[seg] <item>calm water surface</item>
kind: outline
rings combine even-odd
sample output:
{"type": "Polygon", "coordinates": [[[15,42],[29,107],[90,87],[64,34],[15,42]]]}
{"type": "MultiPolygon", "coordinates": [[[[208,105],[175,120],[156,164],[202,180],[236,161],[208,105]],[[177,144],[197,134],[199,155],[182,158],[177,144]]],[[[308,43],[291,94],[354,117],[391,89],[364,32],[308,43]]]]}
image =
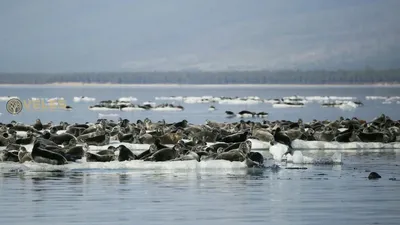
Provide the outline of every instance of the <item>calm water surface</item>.
{"type": "MultiPolygon", "coordinates": [[[[3,163],[0,167],[0,210],[1,224],[203,224],[400,224],[400,151],[387,150],[381,153],[368,153],[361,151],[343,154],[343,165],[328,166],[318,165],[304,165],[307,170],[292,170],[282,169],[278,171],[245,169],[230,167],[205,167],[182,169],[173,166],[160,169],[145,168],[128,170],[123,168],[107,169],[65,169],[58,171],[33,171],[22,165],[12,169],[3,163]],[[381,180],[367,180],[369,171],[375,171],[382,175],[381,180]]],[[[270,119],[296,119],[300,117],[310,120],[314,118],[321,119],[334,119],[342,115],[347,117],[356,116],[369,120],[383,112],[397,120],[400,105],[395,103],[390,105],[383,105],[381,101],[365,101],[365,95],[378,95],[389,96],[400,95],[399,88],[253,88],[64,88],[10,88],[0,87],[0,96],[16,95],[23,99],[31,97],[64,97],[74,110],[70,112],[25,112],[17,116],[8,115],[4,106],[0,106],[0,122],[8,122],[13,119],[19,121],[32,123],[37,118],[41,118],[43,122],[54,121],[83,122],[96,120],[99,113],[86,110],[90,103],[72,103],[72,97],[81,95],[95,97],[98,101],[129,96],[137,97],[140,102],[149,100],[154,101],[155,96],[185,95],[190,96],[212,95],[217,96],[256,96],[267,98],[288,96],[296,94],[306,96],[324,95],[353,96],[364,102],[365,106],[352,111],[342,111],[338,109],[327,109],[315,104],[299,109],[273,109],[270,105],[262,104],[249,106],[221,105],[216,104],[218,111],[208,112],[209,104],[184,104],[185,112],[118,112],[123,117],[133,120],[146,118],[157,119],[164,118],[168,121],[176,121],[186,118],[193,123],[202,123],[207,119],[219,121],[226,121],[223,111],[227,110],[238,111],[243,108],[270,112],[270,119]]],[[[305,150],[304,155],[316,155],[305,150]]],[[[333,153],[319,153],[328,156],[333,153]]]]}

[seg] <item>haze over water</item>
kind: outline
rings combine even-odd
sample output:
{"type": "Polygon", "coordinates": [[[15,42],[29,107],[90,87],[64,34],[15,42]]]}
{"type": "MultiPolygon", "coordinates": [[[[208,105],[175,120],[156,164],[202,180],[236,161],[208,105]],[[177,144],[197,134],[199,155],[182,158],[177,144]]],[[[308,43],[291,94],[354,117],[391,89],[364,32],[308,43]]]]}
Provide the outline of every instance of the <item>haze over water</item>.
{"type": "MultiPolygon", "coordinates": [[[[367,153],[360,149],[341,154],[343,165],[304,165],[307,170],[266,170],[244,169],[235,163],[211,164],[193,162],[176,162],[155,168],[149,164],[143,169],[127,167],[135,162],[107,164],[103,168],[96,164],[96,169],[90,167],[67,169],[61,166],[58,172],[43,166],[33,167],[28,163],[16,167],[6,163],[0,163],[0,216],[4,224],[158,224],[286,224],[399,224],[400,155],[398,150],[384,150],[374,153],[367,153]],[[382,179],[373,181],[367,179],[369,171],[375,171],[382,175],[382,179]]],[[[151,111],[129,112],[112,111],[99,113],[115,113],[132,121],[148,117],[153,120],[165,119],[170,122],[186,119],[194,124],[203,123],[208,119],[214,121],[238,121],[240,118],[226,119],[224,110],[237,112],[243,109],[270,112],[269,120],[284,119],[289,120],[336,119],[341,116],[370,120],[383,112],[394,119],[398,119],[400,104],[382,104],[382,100],[366,100],[365,95],[391,96],[400,95],[400,89],[396,87],[373,88],[369,87],[243,87],[126,87],[122,88],[112,87],[36,87],[1,87],[0,96],[17,96],[22,99],[63,97],[73,111],[37,112],[23,111],[20,115],[12,116],[5,111],[5,101],[0,104],[0,122],[7,123],[14,120],[32,124],[37,117],[45,123],[49,121],[95,122],[99,112],[89,111],[88,107],[102,100],[114,100],[120,97],[136,96],[138,104],[147,101],[155,101],[155,97],[166,96],[258,96],[262,98],[277,98],[294,95],[307,96],[355,96],[365,104],[349,112],[334,108],[322,108],[318,103],[308,104],[303,108],[292,108],[276,109],[265,103],[253,105],[222,105],[215,103],[216,111],[208,112],[209,104],[182,104],[186,109],[181,112],[159,112],[151,111]],[[86,96],[96,98],[96,102],[86,103],[75,103],[71,100],[76,96],[86,96]]],[[[331,157],[335,151],[303,151],[304,155],[315,157],[331,157]]],[[[274,160],[268,159],[268,165],[272,164],[274,160]]]]}

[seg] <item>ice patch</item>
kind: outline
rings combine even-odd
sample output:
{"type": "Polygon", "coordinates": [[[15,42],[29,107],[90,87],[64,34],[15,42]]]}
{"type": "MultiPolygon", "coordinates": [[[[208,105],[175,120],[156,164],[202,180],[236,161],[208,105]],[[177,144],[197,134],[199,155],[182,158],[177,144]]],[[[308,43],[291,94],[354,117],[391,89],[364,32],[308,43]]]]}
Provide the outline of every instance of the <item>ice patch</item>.
{"type": "MultiPolygon", "coordinates": [[[[47,102],[50,103],[50,102],[53,103],[57,103],[58,100],[64,100],[64,98],[62,97],[53,97],[55,98],[51,98],[47,99],[47,102]]],[[[33,101],[33,98],[32,99],[33,101]]]]}
{"type": "Polygon", "coordinates": [[[155,107],[157,108],[153,108],[150,110],[157,111],[182,111],[183,109],[184,108],[172,107],[155,107]]]}
{"type": "Polygon", "coordinates": [[[127,102],[131,102],[139,100],[138,99],[134,97],[130,96],[128,97],[122,97],[118,99],[118,101],[127,102]]]}
{"type": "Polygon", "coordinates": [[[142,105],[151,105],[152,107],[156,106],[156,103],[155,102],[147,101],[142,103],[144,104],[142,105]]]}
{"type": "Polygon", "coordinates": [[[261,102],[257,100],[240,99],[224,99],[226,100],[221,100],[217,103],[221,104],[225,104],[240,105],[257,104],[258,104],[261,102]]]}
{"type": "Polygon", "coordinates": [[[85,157],[79,162],[74,162],[64,165],[54,165],[32,162],[26,162],[22,164],[18,163],[0,163],[0,171],[14,170],[34,172],[59,171],[91,170],[95,169],[120,170],[163,170],[161,171],[170,170],[209,170],[215,169],[219,170],[221,169],[226,170],[247,169],[245,162],[231,162],[223,160],[214,160],[198,162],[194,160],[188,161],[179,161],[157,162],[151,162],[139,160],[120,162],[116,161],[108,162],[86,162],[85,157]]]}
{"type": "Polygon", "coordinates": [[[290,104],[280,103],[275,103],[277,104],[273,104],[272,107],[275,108],[301,108],[305,106],[303,105],[290,104]]]}
{"type": "Polygon", "coordinates": [[[169,97],[163,96],[159,97],[155,97],[155,100],[173,100],[182,101],[184,97],[180,96],[171,96],[169,97]]]}
{"type": "Polygon", "coordinates": [[[339,108],[345,111],[350,111],[355,109],[359,106],[358,105],[351,101],[344,103],[339,106],[339,108]]]}
{"type": "Polygon", "coordinates": [[[74,97],[73,100],[75,102],[93,102],[97,99],[89,97],[82,96],[80,97],[74,97]]]}
{"type": "Polygon", "coordinates": [[[19,97],[15,96],[0,96],[0,101],[7,101],[11,99],[15,98],[19,99],[19,97]]]}
{"type": "Polygon", "coordinates": [[[122,111],[142,111],[146,109],[139,107],[138,107],[125,107],[120,110],[122,111]]]}
{"type": "Polygon", "coordinates": [[[99,118],[114,117],[118,117],[121,115],[117,114],[103,114],[99,113],[98,116],[99,118]]]}
{"type": "Polygon", "coordinates": [[[319,158],[315,158],[303,155],[302,151],[297,150],[293,152],[293,156],[289,154],[288,153],[285,157],[283,154],[287,152],[288,148],[287,146],[278,143],[270,148],[269,151],[272,155],[274,160],[281,163],[282,159],[286,158],[287,162],[290,162],[294,164],[331,164],[329,165],[335,164],[339,164],[342,162],[342,158],[341,153],[340,151],[335,152],[332,157],[319,158]]]}
{"type": "Polygon", "coordinates": [[[385,143],[371,142],[354,142],[346,143],[332,142],[316,141],[312,141],[294,140],[291,144],[293,148],[293,149],[300,150],[317,150],[315,149],[322,150],[359,150],[374,149],[378,150],[387,149],[400,149],[400,142],[385,143]]]}
{"type": "Polygon", "coordinates": [[[96,111],[117,111],[121,110],[119,108],[115,108],[101,107],[89,107],[89,110],[96,111]]]}
{"type": "Polygon", "coordinates": [[[366,98],[365,96],[366,100],[385,100],[388,98],[385,96],[366,96],[366,98]]]}

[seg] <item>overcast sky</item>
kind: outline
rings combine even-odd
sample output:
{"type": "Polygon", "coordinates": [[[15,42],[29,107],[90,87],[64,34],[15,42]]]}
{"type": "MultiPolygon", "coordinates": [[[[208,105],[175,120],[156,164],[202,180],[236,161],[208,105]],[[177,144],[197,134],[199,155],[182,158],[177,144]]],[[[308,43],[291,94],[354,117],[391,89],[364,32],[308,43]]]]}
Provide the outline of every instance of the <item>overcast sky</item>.
{"type": "Polygon", "coordinates": [[[222,70],[295,69],[342,69],[371,67],[376,68],[391,68],[400,66],[400,0],[214,0],[24,0],[0,1],[0,72],[78,72],[123,71],[208,70],[218,71],[222,70]]]}

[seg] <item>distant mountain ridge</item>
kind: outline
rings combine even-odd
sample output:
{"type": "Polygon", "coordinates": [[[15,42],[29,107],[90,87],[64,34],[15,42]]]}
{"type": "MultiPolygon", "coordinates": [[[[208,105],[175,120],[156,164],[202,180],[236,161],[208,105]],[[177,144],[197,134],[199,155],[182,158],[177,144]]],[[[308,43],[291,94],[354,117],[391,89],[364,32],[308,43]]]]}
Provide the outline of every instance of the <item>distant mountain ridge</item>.
{"type": "Polygon", "coordinates": [[[362,70],[337,70],[333,71],[323,70],[305,71],[293,70],[271,71],[243,71],[221,72],[184,71],[176,72],[113,72],[91,73],[46,74],[36,73],[0,73],[0,84],[41,84],[64,83],[94,83],[133,84],[376,84],[380,83],[391,84],[400,83],[400,69],[376,70],[368,69],[362,70]]]}

